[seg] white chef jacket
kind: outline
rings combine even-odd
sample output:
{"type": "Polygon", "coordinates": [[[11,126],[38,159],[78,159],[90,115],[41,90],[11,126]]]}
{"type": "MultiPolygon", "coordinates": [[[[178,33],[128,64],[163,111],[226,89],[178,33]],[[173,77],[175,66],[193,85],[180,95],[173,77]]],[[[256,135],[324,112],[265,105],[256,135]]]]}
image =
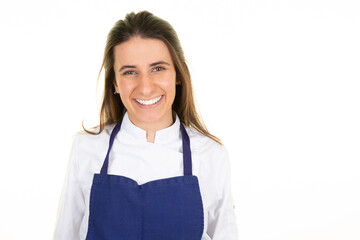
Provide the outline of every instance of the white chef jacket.
{"type": "MultiPolygon", "coordinates": [[[[147,142],[146,131],[134,125],[130,120],[127,111],[124,116],[120,130],[116,136],[109,157],[108,174],[119,175],[134,179],[139,185],[150,181],[184,175],[183,170],[182,139],[180,128],[180,120],[176,113],[176,121],[170,127],[156,131],[154,143],[147,142]]],[[[192,158],[192,173],[198,177],[201,196],[203,201],[204,217],[204,230],[201,240],[238,240],[238,235],[234,204],[231,191],[230,162],[228,153],[225,147],[194,129],[185,126],[190,139],[190,143],[192,158]]],[[[65,181],[62,192],[59,206],[54,235],[54,240],[84,240],[87,234],[89,214],[89,204],[91,187],[94,173],[99,173],[107,152],[111,132],[115,124],[105,126],[104,130],[98,135],[94,135],[84,132],[74,134],[65,181]]]]}

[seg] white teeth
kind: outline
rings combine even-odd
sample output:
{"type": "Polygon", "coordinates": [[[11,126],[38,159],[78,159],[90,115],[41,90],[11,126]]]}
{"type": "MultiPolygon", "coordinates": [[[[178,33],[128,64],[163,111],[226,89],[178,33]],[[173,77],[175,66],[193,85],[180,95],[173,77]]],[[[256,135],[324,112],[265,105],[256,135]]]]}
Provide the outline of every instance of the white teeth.
{"type": "Polygon", "coordinates": [[[154,104],[160,100],[162,96],[160,96],[158,97],[153,99],[147,100],[136,99],[136,101],[144,105],[150,105],[154,104]]]}

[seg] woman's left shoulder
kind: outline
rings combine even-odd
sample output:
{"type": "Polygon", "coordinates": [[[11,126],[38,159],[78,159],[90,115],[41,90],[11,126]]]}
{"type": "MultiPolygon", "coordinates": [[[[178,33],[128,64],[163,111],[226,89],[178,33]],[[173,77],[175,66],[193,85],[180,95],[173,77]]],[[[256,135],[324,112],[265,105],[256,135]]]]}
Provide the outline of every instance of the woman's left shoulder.
{"type": "Polygon", "coordinates": [[[197,175],[202,183],[206,185],[213,183],[212,186],[219,186],[215,188],[221,189],[219,185],[219,181],[225,177],[229,175],[231,167],[231,163],[229,154],[227,148],[223,145],[214,140],[200,132],[192,128],[187,129],[190,140],[190,144],[192,155],[194,162],[194,170],[197,175]],[[216,182],[213,182],[215,180],[216,178],[216,182]]]}
{"type": "Polygon", "coordinates": [[[190,139],[190,145],[193,152],[205,152],[213,154],[217,156],[222,155],[227,155],[228,153],[227,148],[223,145],[195,129],[190,127],[185,126],[186,129],[190,139]]]}

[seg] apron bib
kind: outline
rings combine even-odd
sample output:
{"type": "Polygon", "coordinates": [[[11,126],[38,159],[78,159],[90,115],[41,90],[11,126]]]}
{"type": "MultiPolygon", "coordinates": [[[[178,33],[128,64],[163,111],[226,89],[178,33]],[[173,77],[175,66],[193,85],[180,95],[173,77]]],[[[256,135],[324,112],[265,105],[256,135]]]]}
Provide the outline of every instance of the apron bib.
{"type": "Polygon", "coordinates": [[[192,175],[192,163],[189,137],[182,123],[180,125],[182,135],[183,155],[184,176],[180,176],[150,181],[144,184],[138,185],[136,181],[128,177],[108,174],[109,154],[113,144],[116,135],[119,131],[121,126],[121,120],[113,129],[111,135],[108,150],[100,174],[94,174],[90,197],[90,211],[87,236],[85,240],[200,240],[202,236],[204,225],[203,205],[197,176],[192,175]]]}

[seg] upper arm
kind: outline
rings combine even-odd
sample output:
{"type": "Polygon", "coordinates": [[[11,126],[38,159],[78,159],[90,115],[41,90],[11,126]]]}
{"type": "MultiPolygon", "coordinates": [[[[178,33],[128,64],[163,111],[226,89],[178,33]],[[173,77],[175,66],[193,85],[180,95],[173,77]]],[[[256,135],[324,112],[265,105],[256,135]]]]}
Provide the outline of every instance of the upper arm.
{"type": "Polygon", "coordinates": [[[208,233],[210,237],[215,240],[234,240],[238,239],[238,235],[236,218],[234,208],[234,202],[232,194],[231,172],[231,168],[230,159],[227,149],[223,146],[218,146],[216,157],[217,158],[212,160],[215,162],[213,172],[214,176],[215,198],[213,201],[208,213],[208,233]]]}
{"type": "Polygon", "coordinates": [[[79,235],[81,222],[85,211],[85,203],[80,182],[78,176],[78,162],[77,155],[79,135],[75,135],[73,138],[66,172],[65,179],[63,184],[62,191],[59,203],[58,211],[55,228],[54,236],[53,240],[72,239],[79,239],[79,235]]]}

